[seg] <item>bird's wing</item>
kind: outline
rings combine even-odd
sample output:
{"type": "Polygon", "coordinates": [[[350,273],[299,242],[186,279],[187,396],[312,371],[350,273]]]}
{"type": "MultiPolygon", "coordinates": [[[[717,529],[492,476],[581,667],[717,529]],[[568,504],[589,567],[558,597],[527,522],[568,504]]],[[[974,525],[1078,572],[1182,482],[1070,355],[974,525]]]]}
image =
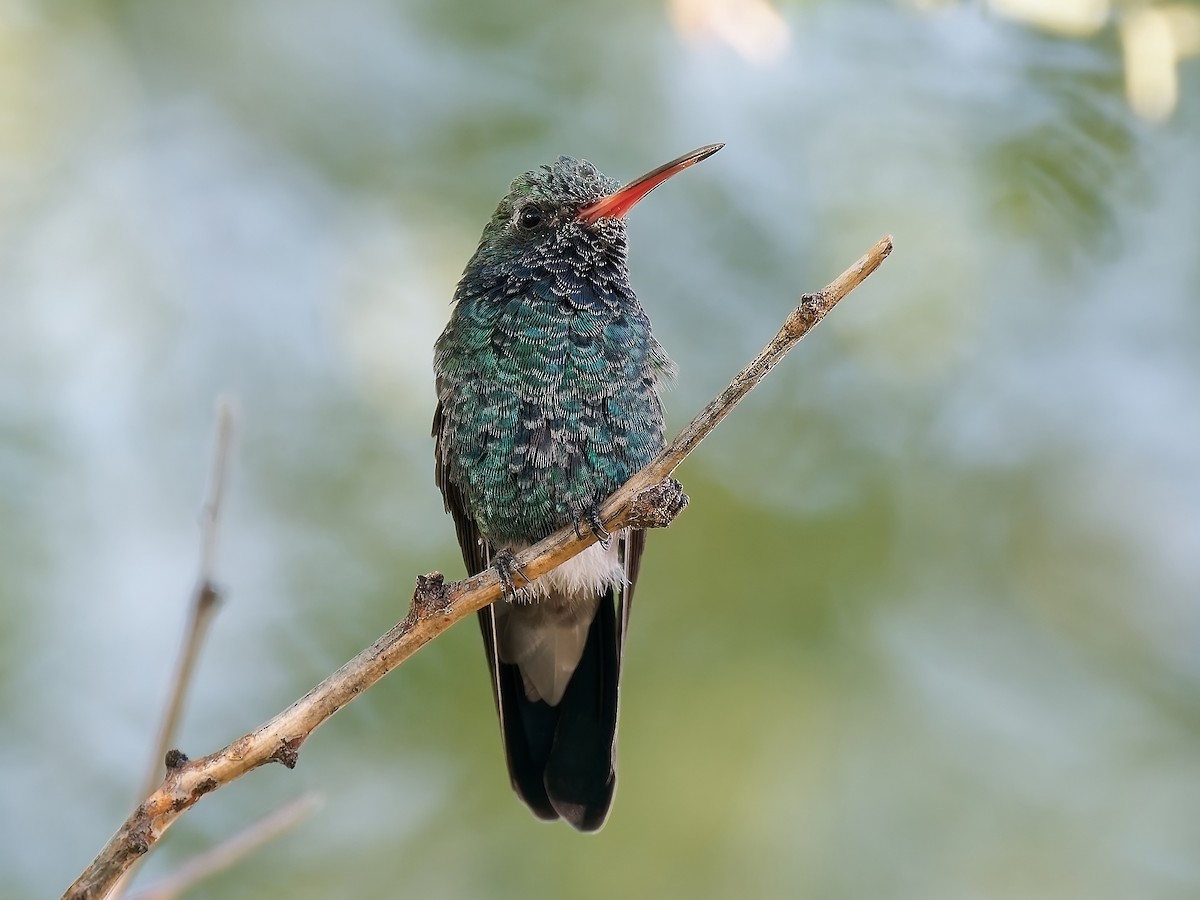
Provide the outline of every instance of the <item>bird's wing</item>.
{"type": "Polygon", "coordinates": [[[624,568],[626,583],[621,591],[619,629],[618,633],[619,647],[623,650],[631,612],[633,596],[640,570],[641,558],[645,548],[646,531],[638,529],[629,529],[621,541],[619,549],[621,561],[624,568]]]}
{"type": "MultiPolygon", "coordinates": [[[[554,711],[547,707],[541,714],[546,721],[541,723],[527,723],[521,713],[524,694],[517,667],[500,663],[494,605],[490,604],[477,614],[485,647],[494,700],[505,740],[505,749],[511,780],[515,789],[540,819],[559,818],[542,786],[541,778],[546,750],[537,750],[531,745],[525,733],[532,725],[535,731],[553,733],[554,711]],[[536,777],[525,777],[527,773],[535,773],[536,777]]],[[[444,413],[439,401],[433,420],[433,435],[435,439],[435,482],[442,493],[446,510],[454,521],[458,540],[468,575],[476,574],[491,566],[493,548],[481,534],[475,521],[468,515],[460,490],[447,476],[443,429],[444,413]]]]}
{"type": "Polygon", "coordinates": [[[469,575],[474,575],[490,566],[491,548],[482,537],[474,520],[467,514],[460,491],[446,476],[446,449],[443,445],[443,410],[440,401],[435,411],[433,423],[433,436],[435,440],[435,482],[442,494],[446,512],[450,514],[454,522],[459,543],[469,575]]]}
{"type": "MultiPolygon", "coordinates": [[[[433,421],[433,436],[435,440],[435,482],[442,494],[446,512],[452,517],[468,577],[477,574],[490,566],[493,553],[491,546],[481,535],[475,521],[467,514],[461,493],[458,488],[447,476],[447,449],[444,445],[444,417],[442,404],[438,402],[433,421]]],[[[498,681],[499,677],[499,659],[496,641],[494,615],[491,605],[479,611],[478,617],[489,658],[489,671],[491,675],[494,698],[502,718],[498,681]]]]}

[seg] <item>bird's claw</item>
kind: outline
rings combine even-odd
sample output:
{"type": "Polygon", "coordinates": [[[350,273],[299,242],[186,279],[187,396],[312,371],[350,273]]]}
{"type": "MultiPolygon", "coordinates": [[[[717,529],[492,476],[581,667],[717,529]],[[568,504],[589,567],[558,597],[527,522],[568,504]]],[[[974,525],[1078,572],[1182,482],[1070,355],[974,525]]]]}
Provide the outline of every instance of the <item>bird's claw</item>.
{"type": "Polygon", "coordinates": [[[496,570],[505,597],[511,599],[516,595],[519,589],[515,586],[513,577],[514,573],[520,576],[526,586],[531,585],[532,581],[528,578],[523,567],[518,563],[514,554],[509,549],[499,549],[493,559],[493,564],[496,570]]]}
{"type": "Polygon", "coordinates": [[[576,517],[574,523],[575,536],[582,538],[582,525],[585,520],[591,531],[596,537],[599,544],[607,551],[611,546],[611,533],[605,529],[598,506],[592,506],[581,515],[576,517]]]}

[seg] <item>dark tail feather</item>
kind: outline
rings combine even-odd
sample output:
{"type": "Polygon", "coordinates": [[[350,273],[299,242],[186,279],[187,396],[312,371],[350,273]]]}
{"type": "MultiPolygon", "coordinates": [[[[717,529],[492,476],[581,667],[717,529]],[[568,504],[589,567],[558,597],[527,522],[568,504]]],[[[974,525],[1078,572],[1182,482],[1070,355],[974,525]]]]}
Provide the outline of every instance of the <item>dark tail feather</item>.
{"type": "MultiPolygon", "coordinates": [[[[615,791],[615,752],[619,674],[619,647],[615,606],[611,590],[601,600],[578,665],[558,706],[527,700],[517,666],[497,663],[495,685],[510,776],[515,791],[540,819],[562,818],[581,831],[594,831],[604,825],[615,791]]],[[[494,654],[491,609],[485,609],[479,614],[489,654],[494,654]]]]}
{"type": "Polygon", "coordinates": [[[611,591],[602,598],[590,629],[584,652],[558,708],[558,721],[543,780],[548,795],[558,814],[580,831],[595,831],[603,825],[612,803],[616,783],[615,760],[619,673],[619,655],[615,607],[611,591]]]}

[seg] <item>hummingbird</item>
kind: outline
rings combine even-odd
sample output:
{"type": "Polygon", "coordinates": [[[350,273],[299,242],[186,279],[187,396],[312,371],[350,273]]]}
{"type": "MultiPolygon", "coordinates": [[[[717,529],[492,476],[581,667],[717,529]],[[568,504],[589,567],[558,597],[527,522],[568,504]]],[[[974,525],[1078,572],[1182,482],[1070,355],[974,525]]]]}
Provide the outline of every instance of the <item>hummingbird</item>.
{"type": "Polygon", "coordinates": [[[564,156],[516,178],[494,212],[456,288],[449,322],[436,342],[435,479],[454,525],[469,575],[497,566],[505,596],[478,613],[512,786],[538,819],[563,819],[579,831],[596,831],[608,816],[616,784],[615,751],[621,660],[645,539],[643,530],[604,531],[599,504],[663,449],[664,415],[658,385],[675,372],[628,280],[626,213],[670,177],[719,151],[721,143],[695,149],[622,186],[585,160],[564,156]],[[590,529],[599,540],[580,554],[531,582],[515,567],[513,555],[567,525],[590,529]]]}

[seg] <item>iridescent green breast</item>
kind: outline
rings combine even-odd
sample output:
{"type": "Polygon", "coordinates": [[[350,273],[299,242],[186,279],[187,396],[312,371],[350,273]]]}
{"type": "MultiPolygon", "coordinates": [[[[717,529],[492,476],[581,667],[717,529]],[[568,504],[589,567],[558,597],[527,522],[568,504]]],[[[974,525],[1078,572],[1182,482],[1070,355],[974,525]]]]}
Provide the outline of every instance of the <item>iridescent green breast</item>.
{"type": "Polygon", "coordinates": [[[461,285],[457,306],[435,350],[439,397],[443,413],[442,451],[447,477],[460,490],[467,510],[487,537],[500,544],[533,542],[574,520],[613,491],[655,455],[663,443],[663,414],[655,379],[670,364],[650,332],[649,320],[626,286],[617,286],[601,295],[590,284],[564,285],[548,290],[542,284],[515,296],[493,290],[478,294],[461,285]]]}

